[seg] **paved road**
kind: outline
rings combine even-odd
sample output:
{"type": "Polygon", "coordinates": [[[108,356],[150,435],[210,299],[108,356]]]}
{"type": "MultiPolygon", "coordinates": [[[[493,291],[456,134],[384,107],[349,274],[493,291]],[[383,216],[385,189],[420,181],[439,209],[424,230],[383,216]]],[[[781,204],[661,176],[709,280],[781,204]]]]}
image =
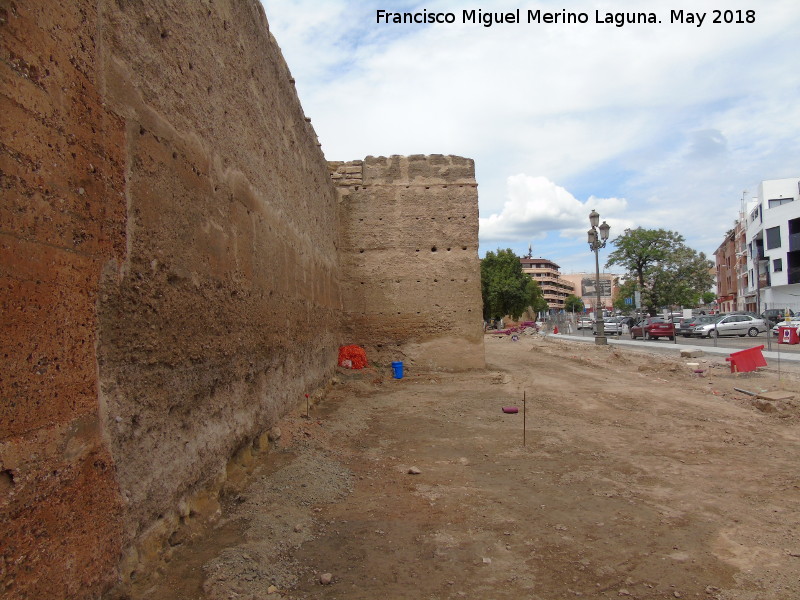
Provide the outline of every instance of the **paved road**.
{"type": "MultiPolygon", "coordinates": [[[[800,345],[778,344],[777,337],[763,333],[755,337],[740,337],[736,336],[732,337],[727,336],[714,339],[693,337],[688,339],[679,335],[675,341],[671,341],[664,338],[647,342],[649,344],[687,346],[693,346],[705,348],[718,348],[730,351],[735,351],[759,345],[764,345],[764,350],[784,354],[797,355],[800,359],[800,345]]],[[[589,330],[580,330],[572,336],[590,339],[594,337],[589,330]]],[[[621,336],[609,336],[610,340],[632,341],[628,333],[621,336]]]]}

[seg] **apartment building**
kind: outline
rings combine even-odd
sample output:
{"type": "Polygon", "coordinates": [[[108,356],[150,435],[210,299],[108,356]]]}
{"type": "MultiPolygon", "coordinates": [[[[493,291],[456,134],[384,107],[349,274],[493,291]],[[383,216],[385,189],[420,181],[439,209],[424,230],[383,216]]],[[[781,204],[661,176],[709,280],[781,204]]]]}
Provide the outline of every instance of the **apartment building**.
{"type": "Polygon", "coordinates": [[[800,310],[800,178],[783,179],[763,181],[759,186],[757,197],[747,210],[745,228],[745,246],[742,255],[746,260],[746,272],[741,279],[746,310],[760,312],[768,308],[791,308],[796,311],[800,310]]]}
{"type": "Polygon", "coordinates": [[[717,301],[721,312],[727,312],[738,310],[739,290],[736,260],[737,260],[735,243],[736,239],[736,230],[732,229],[727,232],[725,239],[714,252],[716,269],[717,301]]]}
{"type": "Polygon", "coordinates": [[[592,311],[597,303],[597,289],[600,288],[600,300],[601,308],[608,310],[613,310],[613,302],[616,298],[618,293],[618,285],[615,284],[619,276],[611,273],[600,273],[599,282],[595,273],[575,273],[571,274],[562,275],[562,278],[571,283],[575,290],[575,295],[581,298],[586,308],[592,311]]]}
{"type": "Polygon", "coordinates": [[[575,289],[571,283],[561,277],[559,265],[547,259],[539,258],[524,257],[520,259],[523,272],[539,283],[546,301],[550,309],[563,310],[567,296],[575,293],[575,289]]]}
{"type": "Polygon", "coordinates": [[[746,228],[744,201],[738,220],[732,229],[727,232],[724,240],[714,252],[715,266],[713,273],[719,310],[725,312],[752,310],[747,308],[746,299],[748,284],[746,228]]]}

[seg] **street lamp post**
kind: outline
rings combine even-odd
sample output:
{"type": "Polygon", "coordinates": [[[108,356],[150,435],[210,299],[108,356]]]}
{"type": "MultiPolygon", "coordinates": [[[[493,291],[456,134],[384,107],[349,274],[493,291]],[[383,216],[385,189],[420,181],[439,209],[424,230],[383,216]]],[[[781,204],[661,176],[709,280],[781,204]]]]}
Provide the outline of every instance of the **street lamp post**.
{"type": "Polygon", "coordinates": [[[588,241],[590,248],[595,253],[596,271],[596,278],[595,282],[596,292],[596,305],[595,309],[596,329],[596,334],[595,343],[598,345],[607,345],[607,338],[605,337],[604,324],[602,315],[599,261],[599,249],[604,248],[609,235],[610,227],[605,221],[598,227],[600,216],[594,209],[589,216],[591,228],[588,232],[588,241]]]}

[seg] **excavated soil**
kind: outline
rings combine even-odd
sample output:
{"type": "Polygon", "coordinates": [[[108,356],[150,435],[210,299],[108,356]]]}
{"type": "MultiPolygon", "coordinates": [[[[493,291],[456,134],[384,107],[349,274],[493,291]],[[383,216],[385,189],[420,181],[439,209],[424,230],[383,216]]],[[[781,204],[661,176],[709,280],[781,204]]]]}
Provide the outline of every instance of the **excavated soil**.
{"type": "Polygon", "coordinates": [[[223,516],[202,537],[179,542],[171,561],[159,575],[137,584],[136,600],[387,599],[557,599],[586,598],[772,600],[800,598],[800,379],[786,368],[733,376],[722,358],[677,359],[636,351],[523,335],[521,339],[486,337],[487,371],[460,374],[422,373],[408,367],[404,379],[393,380],[387,368],[340,372],[332,391],[306,415],[305,403],[280,423],[281,437],[241,491],[228,496],[223,516]],[[786,390],[799,393],[795,399],[764,402],[733,388],[756,392],[786,390]],[[698,374],[686,362],[697,362],[705,372],[698,374]],[[518,406],[516,415],[502,412],[505,406],[518,406]]]}

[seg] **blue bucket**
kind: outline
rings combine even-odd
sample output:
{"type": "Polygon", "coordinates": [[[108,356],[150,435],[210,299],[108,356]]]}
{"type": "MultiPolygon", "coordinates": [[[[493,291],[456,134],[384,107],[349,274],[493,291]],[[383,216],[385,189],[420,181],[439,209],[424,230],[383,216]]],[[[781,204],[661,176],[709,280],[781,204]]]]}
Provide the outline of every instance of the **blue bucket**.
{"type": "Polygon", "coordinates": [[[392,368],[394,372],[393,377],[396,379],[403,379],[403,371],[404,367],[402,361],[396,361],[392,363],[392,368]]]}

